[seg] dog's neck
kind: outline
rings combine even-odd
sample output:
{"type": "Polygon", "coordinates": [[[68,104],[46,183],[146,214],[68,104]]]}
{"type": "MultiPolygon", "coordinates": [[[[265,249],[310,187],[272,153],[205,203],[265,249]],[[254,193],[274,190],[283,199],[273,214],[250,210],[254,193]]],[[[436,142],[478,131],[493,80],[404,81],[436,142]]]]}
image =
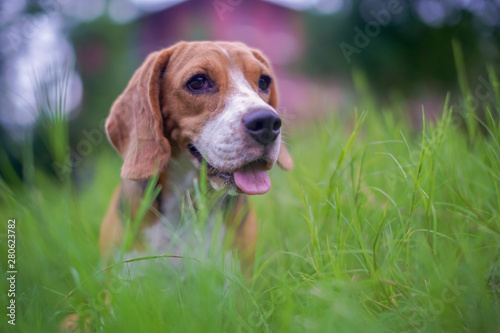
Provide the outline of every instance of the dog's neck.
{"type": "Polygon", "coordinates": [[[181,153],[170,160],[167,169],[160,178],[160,184],[162,187],[161,193],[159,195],[160,208],[160,213],[170,221],[179,221],[181,212],[180,209],[182,200],[186,197],[186,193],[192,188],[194,179],[198,176],[199,171],[194,166],[187,153],[181,153]]]}
{"type": "MultiPolygon", "coordinates": [[[[192,220],[189,215],[182,215],[187,212],[184,210],[190,203],[182,201],[190,196],[189,202],[193,204],[192,190],[194,185],[194,181],[199,175],[199,171],[193,164],[189,155],[185,154],[178,154],[175,158],[170,159],[167,169],[161,175],[158,183],[162,188],[157,200],[158,204],[158,209],[162,216],[158,218],[156,222],[150,224],[142,230],[143,237],[152,253],[162,253],[166,251],[173,254],[180,255],[185,254],[184,246],[192,246],[191,239],[193,232],[192,220]]],[[[202,246],[206,246],[214,236],[214,232],[222,245],[224,235],[226,231],[225,227],[217,229],[213,227],[211,218],[210,217],[206,236],[207,242],[202,246]]],[[[218,206],[226,209],[232,200],[237,198],[217,193],[212,193],[214,198],[218,199],[222,196],[218,206]]],[[[207,252],[208,248],[202,251],[207,252]]]]}

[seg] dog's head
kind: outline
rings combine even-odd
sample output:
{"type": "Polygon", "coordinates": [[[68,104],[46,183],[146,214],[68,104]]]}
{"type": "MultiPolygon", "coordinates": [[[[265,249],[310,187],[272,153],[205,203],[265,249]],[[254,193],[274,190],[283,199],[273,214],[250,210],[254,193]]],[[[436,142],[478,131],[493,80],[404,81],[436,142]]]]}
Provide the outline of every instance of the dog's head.
{"type": "Polygon", "coordinates": [[[199,166],[203,160],[207,161],[207,176],[214,188],[251,194],[263,194],[271,188],[268,172],[277,162],[283,169],[292,169],[293,163],[281,138],[281,119],[277,112],[277,94],[276,83],[270,64],[261,53],[240,43],[218,42],[181,42],[167,49],[151,53],[133,76],[125,90],[114,103],[106,123],[106,130],[111,143],[123,158],[122,178],[138,180],[145,179],[164,170],[169,160],[184,152],[189,152],[195,165],[199,166]]]}

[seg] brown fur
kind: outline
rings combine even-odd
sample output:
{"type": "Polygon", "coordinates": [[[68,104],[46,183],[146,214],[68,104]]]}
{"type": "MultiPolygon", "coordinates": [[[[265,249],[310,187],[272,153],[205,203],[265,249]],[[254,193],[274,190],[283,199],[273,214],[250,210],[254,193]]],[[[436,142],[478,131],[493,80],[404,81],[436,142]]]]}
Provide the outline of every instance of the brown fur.
{"type": "MultiPolygon", "coordinates": [[[[167,49],[151,53],[136,71],[124,91],[113,104],[105,126],[110,142],[123,158],[121,174],[123,182],[114,192],[109,208],[103,220],[100,233],[100,250],[105,262],[109,262],[112,252],[124,242],[123,213],[129,212],[132,220],[137,213],[143,196],[147,179],[159,173],[158,184],[165,191],[172,191],[168,182],[170,176],[166,170],[169,160],[176,157],[185,149],[188,142],[199,135],[204,125],[223,110],[228,96],[229,87],[228,68],[236,65],[242,72],[255,91],[259,91],[256,86],[261,73],[274,77],[268,60],[259,52],[240,43],[218,42],[181,42],[167,49]],[[217,94],[208,94],[195,97],[183,88],[186,80],[191,76],[208,68],[213,80],[217,82],[217,94]],[[226,49],[227,55],[220,48],[226,49]]],[[[252,273],[257,237],[257,220],[254,212],[244,195],[230,197],[227,203],[224,221],[226,228],[234,235],[231,242],[238,252],[243,272],[249,277],[252,273]]],[[[161,213],[161,206],[156,200],[141,220],[141,228],[160,222],[158,218],[161,213]]],[[[289,170],[293,167],[293,162],[282,140],[277,162],[282,169],[289,170]]],[[[276,84],[274,80],[267,95],[259,92],[260,97],[276,110],[278,101],[276,84]]],[[[79,319],[77,315],[68,315],[60,327],[64,331],[77,331],[79,319]]],[[[140,234],[132,245],[135,250],[144,250],[147,244],[141,244],[140,234]]],[[[84,326],[89,327],[88,319],[84,326]]]]}
{"type": "MultiPolygon", "coordinates": [[[[218,46],[224,47],[229,54],[231,61],[242,70],[246,78],[256,90],[256,83],[262,73],[272,76],[272,71],[268,61],[261,53],[240,43],[216,42],[197,42],[191,43],[181,42],[167,49],[151,53],[137,70],[124,91],[113,104],[106,126],[107,133],[112,144],[124,159],[121,174],[125,181],[114,194],[111,204],[102,224],[100,240],[101,252],[105,258],[121,242],[123,229],[119,211],[120,200],[125,201],[130,208],[133,217],[143,195],[143,189],[132,180],[145,180],[157,173],[163,174],[170,158],[174,158],[186,145],[188,140],[196,137],[207,122],[223,110],[228,92],[228,76],[229,59],[218,46]],[[218,94],[193,97],[183,86],[188,78],[204,68],[209,68],[212,77],[218,84],[218,94]]],[[[235,228],[236,233],[234,243],[241,255],[246,259],[241,261],[245,271],[250,271],[253,264],[253,255],[257,234],[256,216],[250,209],[239,227],[235,228]]],[[[293,167],[293,163],[283,142],[278,159],[278,164],[287,171],[293,167]]],[[[269,94],[260,94],[264,101],[276,109],[278,101],[276,83],[271,85],[269,94]]],[[[237,216],[239,210],[244,209],[246,200],[238,199],[233,212],[227,216],[237,216]]],[[[155,216],[150,210],[142,223],[153,223],[155,216]]]]}

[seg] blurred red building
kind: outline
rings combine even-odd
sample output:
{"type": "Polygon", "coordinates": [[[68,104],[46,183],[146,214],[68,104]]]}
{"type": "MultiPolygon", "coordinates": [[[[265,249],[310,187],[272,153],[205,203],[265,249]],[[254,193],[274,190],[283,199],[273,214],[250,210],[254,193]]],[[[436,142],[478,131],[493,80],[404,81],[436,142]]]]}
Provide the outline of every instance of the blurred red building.
{"type": "MultiPolygon", "coordinates": [[[[182,40],[212,40],[241,41],[252,47],[259,49],[271,60],[276,75],[280,94],[280,111],[290,116],[295,114],[299,111],[309,113],[312,101],[319,102],[318,96],[326,97],[330,102],[339,100],[340,94],[338,90],[332,87],[325,89],[292,71],[293,65],[299,61],[307,47],[305,29],[301,13],[290,8],[263,1],[235,0],[190,0],[151,14],[144,17],[140,20],[139,40],[141,56],[145,57],[149,52],[163,48],[182,40]]],[[[324,103],[322,108],[314,108],[321,111],[325,109],[324,103]]]]}

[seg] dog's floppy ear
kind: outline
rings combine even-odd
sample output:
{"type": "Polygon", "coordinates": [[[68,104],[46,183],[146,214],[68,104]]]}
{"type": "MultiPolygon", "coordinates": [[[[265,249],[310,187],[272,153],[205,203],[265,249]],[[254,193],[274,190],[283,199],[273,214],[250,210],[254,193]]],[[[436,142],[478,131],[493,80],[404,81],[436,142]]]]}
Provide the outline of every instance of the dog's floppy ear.
{"type": "Polygon", "coordinates": [[[137,180],[147,179],[154,174],[163,171],[170,157],[171,151],[170,144],[163,134],[163,120],[160,107],[160,83],[172,51],[172,48],[152,53],[148,56],[142,65],[137,69],[124,91],[116,100],[111,108],[110,114],[106,122],[106,132],[111,143],[124,160],[121,173],[122,178],[137,180]]]}
{"type": "MultiPolygon", "coordinates": [[[[283,139],[281,141],[280,150],[277,162],[280,167],[285,170],[291,170],[294,164],[290,154],[289,153],[285,143],[283,139]]],[[[275,79],[270,87],[270,96],[269,103],[274,109],[278,111],[278,101],[277,84],[275,79]]],[[[270,63],[258,50],[253,49],[252,54],[262,63],[266,66],[272,71],[270,63]]]]}

